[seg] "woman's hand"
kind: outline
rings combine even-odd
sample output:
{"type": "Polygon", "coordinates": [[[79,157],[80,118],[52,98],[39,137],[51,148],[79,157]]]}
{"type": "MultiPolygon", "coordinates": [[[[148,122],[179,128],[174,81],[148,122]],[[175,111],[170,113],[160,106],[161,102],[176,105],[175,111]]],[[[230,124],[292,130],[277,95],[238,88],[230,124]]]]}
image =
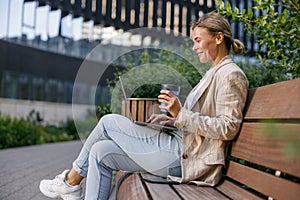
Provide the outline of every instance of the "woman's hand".
{"type": "Polygon", "coordinates": [[[164,106],[160,105],[159,108],[164,109],[168,111],[172,117],[176,118],[181,109],[181,104],[177,96],[172,93],[171,91],[167,90],[162,90],[161,89],[160,94],[158,97],[158,101],[161,103],[163,103],[167,106],[164,106]]]}
{"type": "Polygon", "coordinates": [[[165,125],[174,126],[175,118],[170,117],[164,114],[152,114],[148,120],[145,122],[152,123],[157,123],[163,125],[165,125]]]}

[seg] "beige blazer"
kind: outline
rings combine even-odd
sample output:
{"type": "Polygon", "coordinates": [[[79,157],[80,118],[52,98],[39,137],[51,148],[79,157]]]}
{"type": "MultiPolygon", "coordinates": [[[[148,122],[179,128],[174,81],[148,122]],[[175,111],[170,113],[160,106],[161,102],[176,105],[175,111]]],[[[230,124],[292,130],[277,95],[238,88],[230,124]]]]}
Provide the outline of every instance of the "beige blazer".
{"type": "Polygon", "coordinates": [[[182,108],[175,122],[175,126],[183,130],[182,155],[181,161],[182,173],[182,177],[168,177],[179,182],[193,182],[199,185],[206,185],[213,186],[217,184],[221,177],[221,172],[222,168],[225,163],[225,152],[227,141],[234,139],[238,132],[243,118],[243,110],[247,96],[248,86],[248,80],[243,72],[232,60],[228,55],[218,65],[213,68],[213,72],[203,78],[200,82],[204,81],[198,89],[193,102],[191,104],[191,110],[188,110],[186,103],[182,108]]]}

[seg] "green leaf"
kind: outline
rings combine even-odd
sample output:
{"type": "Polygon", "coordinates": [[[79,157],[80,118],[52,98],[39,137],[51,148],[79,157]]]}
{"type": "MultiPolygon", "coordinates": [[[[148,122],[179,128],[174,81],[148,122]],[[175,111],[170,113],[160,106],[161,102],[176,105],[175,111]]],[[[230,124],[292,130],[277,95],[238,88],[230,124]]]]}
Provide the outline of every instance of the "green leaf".
{"type": "Polygon", "coordinates": [[[285,24],[286,22],[286,18],[285,17],[281,17],[279,21],[280,21],[280,24],[285,24]]]}
{"type": "Polygon", "coordinates": [[[256,55],[258,56],[259,60],[262,60],[262,56],[260,54],[256,55]]]}
{"type": "Polygon", "coordinates": [[[263,19],[261,22],[261,26],[265,26],[267,22],[266,19],[263,19]]]}
{"type": "Polygon", "coordinates": [[[283,14],[286,18],[290,17],[288,15],[288,10],[286,9],[284,9],[283,14]]]}
{"type": "Polygon", "coordinates": [[[227,1],[226,4],[226,9],[227,11],[231,11],[232,9],[231,10],[231,6],[230,2],[227,1]]]}
{"type": "Polygon", "coordinates": [[[275,44],[275,38],[272,37],[271,39],[273,44],[274,46],[275,44]]]}
{"type": "Polygon", "coordinates": [[[239,10],[236,6],[234,9],[234,13],[237,14],[239,14],[239,10]]]}
{"type": "Polygon", "coordinates": [[[247,9],[248,13],[248,17],[251,19],[253,17],[253,13],[252,8],[248,7],[248,11],[247,9]]]}
{"type": "Polygon", "coordinates": [[[253,6],[255,7],[251,7],[255,10],[258,11],[259,9],[259,7],[257,6],[253,6]]]}
{"type": "Polygon", "coordinates": [[[225,1],[219,0],[217,1],[218,7],[220,10],[224,10],[225,7],[224,2],[225,1]]]}

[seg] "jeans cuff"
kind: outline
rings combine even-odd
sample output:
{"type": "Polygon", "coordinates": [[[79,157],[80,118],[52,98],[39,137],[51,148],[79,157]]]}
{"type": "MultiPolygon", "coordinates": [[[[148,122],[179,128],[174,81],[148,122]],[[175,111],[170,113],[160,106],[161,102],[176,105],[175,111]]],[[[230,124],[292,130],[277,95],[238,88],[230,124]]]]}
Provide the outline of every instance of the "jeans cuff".
{"type": "Polygon", "coordinates": [[[81,175],[81,176],[86,178],[87,176],[87,171],[84,170],[80,168],[76,162],[75,160],[73,163],[73,169],[81,175]]]}

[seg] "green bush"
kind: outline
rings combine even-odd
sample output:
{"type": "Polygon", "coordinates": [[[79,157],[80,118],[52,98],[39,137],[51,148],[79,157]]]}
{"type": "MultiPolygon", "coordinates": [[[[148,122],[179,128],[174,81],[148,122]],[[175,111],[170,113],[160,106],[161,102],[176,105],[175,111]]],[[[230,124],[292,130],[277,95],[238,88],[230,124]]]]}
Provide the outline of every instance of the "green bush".
{"type": "Polygon", "coordinates": [[[60,125],[61,132],[64,132],[74,140],[80,139],[78,134],[77,131],[74,120],[73,119],[69,119],[65,122],[62,122],[60,125]]]}
{"type": "Polygon", "coordinates": [[[33,117],[29,119],[19,118],[20,119],[10,117],[10,116],[0,113],[0,149],[8,148],[13,147],[24,146],[38,144],[53,142],[74,140],[79,138],[74,136],[78,135],[75,133],[76,131],[74,124],[70,124],[66,123],[66,125],[59,127],[52,125],[48,125],[44,126],[40,124],[36,124],[36,122],[33,117]]]}
{"type": "Polygon", "coordinates": [[[237,65],[243,70],[247,77],[249,82],[249,88],[254,88],[282,81],[286,80],[290,79],[288,78],[290,77],[283,73],[279,73],[277,70],[271,69],[264,67],[264,66],[249,62],[249,59],[244,59],[246,60],[242,62],[238,62],[237,65]]]}
{"type": "Polygon", "coordinates": [[[108,104],[104,104],[97,106],[96,117],[97,115],[97,120],[98,120],[103,116],[107,114],[110,114],[111,112],[111,106],[108,102],[108,104]]]}
{"type": "MultiPolygon", "coordinates": [[[[219,6],[217,10],[222,15],[230,18],[234,21],[238,21],[244,23],[245,31],[251,33],[255,38],[260,47],[257,57],[261,65],[270,70],[274,75],[279,74],[283,75],[288,73],[292,78],[296,78],[300,77],[299,53],[300,41],[300,3],[296,0],[287,0],[279,1],[271,0],[267,1],[257,0],[253,0],[253,6],[246,9],[241,9],[237,7],[233,7],[227,0],[226,5],[223,0],[218,0],[217,2],[219,6]],[[282,5],[282,11],[275,10],[275,7],[282,5]],[[254,14],[256,13],[261,13],[261,15],[254,14]]],[[[281,78],[278,79],[280,82],[281,78]]]]}
{"type": "Polygon", "coordinates": [[[18,120],[14,118],[13,119],[8,116],[4,116],[0,113],[0,148],[6,148],[14,146],[22,146],[35,143],[39,143],[39,128],[34,126],[32,123],[29,123],[23,119],[18,120]]]}
{"type": "Polygon", "coordinates": [[[112,112],[120,113],[121,99],[123,99],[123,95],[120,86],[118,77],[121,76],[123,81],[127,97],[138,98],[157,98],[160,90],[161,84],[166,83],[173,84],[181,86],[180,96],[180,100],[185,100],[188,93],[199,81],[209,67],[209,65],[200,63],[196,54],[191,51],[191,44],[185,43],[185,46],[180,47],[181,53],[175,52],[170,48],[160,49],[150,48],[133,51],[121,57],[123,65],[123,70],[120,70],[120,66],[113,63],[116,67],[117,71],[114,75],[115,79],[108,81],[108,85],[110,88],[111,98],[111,108],[112,112]]]}
{"type": "MultiPolygon", "coordinates": [[[[118,82],[118,76],[125,75],[125,78],[131,80],[126,80],[126,89],[131,86],[133,90],[130,95],[132,97],[152,98],[157,97],[158,84],[169,82],[177,84],[183,81],[181,80],[177,80],[179,74],[186,82],[190,86],[195,86],[210,66],[209,65],[200,63],[195,53],[191,51],[186,51],[184,56],[177,53],[173,52],[171,48],[157,49],[145,48],[147,49],[133,51],[125,55],[120,58],[125,65],[121,66],[125,69],[120,71],[117,65],[117,71],[114,75],[115,79],[107,82],[111,89],[114,89],[116,82],[118,82]],[[144,82],[146,84],[138,84],[144,82]],[[151,89],[153,85],[155,88],[151,89]],[[137,56],[137,58],[133,58],[137,56]]],[[[180,47],[183,49],[190,49],[192,46],[180,47]]],[[[115,65],[113,62],[112,65],[115,65]]]]}

